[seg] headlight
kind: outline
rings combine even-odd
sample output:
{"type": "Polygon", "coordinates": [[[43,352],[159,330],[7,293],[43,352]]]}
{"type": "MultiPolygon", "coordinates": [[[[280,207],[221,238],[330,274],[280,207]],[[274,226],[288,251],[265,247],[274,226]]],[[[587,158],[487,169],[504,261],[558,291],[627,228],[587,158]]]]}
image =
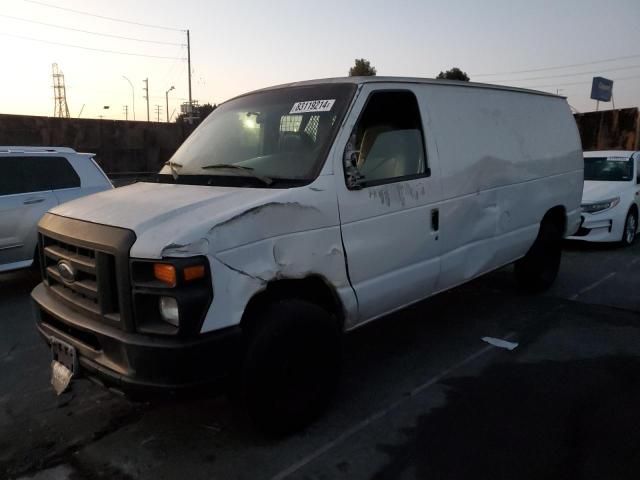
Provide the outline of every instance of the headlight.
{"type": "Polygon", "coordinates": [[[159,300],[159,308],[160,314],[163,320],[172,325],[179,327],[179,309],[178,304],[175,298],[162,296],[159,300]]]}
{"type": "Polygon", "coordinates": [[[131,259],[131,285],[133,297],[133,314],[136,331],[140,333],[168,335],[198,335],[207,312],[213,298],[213,287],[209,263],[206,257],[198,256],[185,258],[165,258],[161,260],[131,259]]]}
{"type": "Polygon", "coordinates": [[[586,213],[592,213],[590,214],[598,213],[605,210],[615,207],[620,201],[620,197],[616,197],[616,198],[595,203],[585,204],[581,205],[582,211],[586,213]]]}

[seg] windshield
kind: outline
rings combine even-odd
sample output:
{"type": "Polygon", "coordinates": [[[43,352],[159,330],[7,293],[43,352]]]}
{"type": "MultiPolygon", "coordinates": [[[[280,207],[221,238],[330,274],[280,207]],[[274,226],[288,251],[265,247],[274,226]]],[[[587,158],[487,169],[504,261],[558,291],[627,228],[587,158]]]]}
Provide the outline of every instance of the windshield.
{"type": "Polygon", "coordinates": [[[584,159],[584,179],[595,181],[630,181],[633,177],[633,160],[627,157],[591,157],[584,159]]]}
{"type": "Polygon", "coordinates": [[[236,179],[238,185],[265,186],[282,184],[279,180],[307,183],[315,178],[318,174],[355,89],[352,84],[326,84],[309,86],[285,88],[247,95],[227,102],[211,113],[199,128],[187,139],[161,171],[161,175],[173,178],[178,183],[202,183],[202,177],[208,178],[206,184],[228,184],[229,177],[236,179]]]}

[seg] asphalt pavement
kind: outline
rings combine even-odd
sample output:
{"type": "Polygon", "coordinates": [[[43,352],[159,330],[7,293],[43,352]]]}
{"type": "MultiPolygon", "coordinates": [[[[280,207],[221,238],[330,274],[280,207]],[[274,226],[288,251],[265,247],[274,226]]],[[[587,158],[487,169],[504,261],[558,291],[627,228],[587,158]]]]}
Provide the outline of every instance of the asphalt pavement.
{"type": "Polygon", "coordinates": [[[638,479],[640,473],[640,241],[630,248],[566,243],[559,277],[551,291],[541,295],[526,295],[517,290],[510,266],[353,332],[347,339],[345,370],[337,397],[329,411],[306,430],[286,438],[268,438],[254,431],[240,408],[227,398],[210,391],[138,404],[83,380],[75,381],[72,391],[57,398],[49,384],[50,354],[36,332],[28,294],[38,280],[26,272],[0,275],[0,478],[69,479],[392,479],[434,478],[439,479],[638,479]],[[493,338],[517,344],[512,350],[486,343],[485,337],[493,338]]]}

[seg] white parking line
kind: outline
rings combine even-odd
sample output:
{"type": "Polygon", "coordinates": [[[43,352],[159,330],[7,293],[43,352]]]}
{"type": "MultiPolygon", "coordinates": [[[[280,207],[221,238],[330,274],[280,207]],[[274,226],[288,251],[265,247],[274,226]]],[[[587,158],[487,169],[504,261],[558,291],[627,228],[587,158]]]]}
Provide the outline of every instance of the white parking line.
{"type": "Polygon", "coordinates": [[[607,280],[611,278],[617,274],[617,272],[610,272],[610,273],[606,275],[600,279],[584,288],[577,293],[568,298],[570,299],[568,300],[575,300],[581,295],[591,290],[607,280]]]}
{"type": "MultiPolygon", "coordinates": [[[[492,345],[488,345],[457,363],[450,367],[444,370],[439,374],[411,390],[409,394],[378,411],[356,424],[331,441],[322,446],[292,465],[273,476],[270,480],[283,480],[347,439],[394,410],[407,401],[440,381],[454,371],[480,357],[486,353],[497,348],[492,345]]],[[[507,339],[513,338],[517,332],[512,332],[503,337],[507,339]]]]}

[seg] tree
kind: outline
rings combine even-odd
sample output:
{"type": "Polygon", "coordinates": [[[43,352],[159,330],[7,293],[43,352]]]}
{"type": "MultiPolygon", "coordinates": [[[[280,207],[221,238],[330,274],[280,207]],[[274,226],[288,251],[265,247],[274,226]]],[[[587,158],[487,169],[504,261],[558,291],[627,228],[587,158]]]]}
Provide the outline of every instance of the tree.
{"type": "Polygon", "coordinates": [[[349,76],[375,76],[377,72],[375,67],[371,66],[370,62],[363,58],[359,59],[355,59],[355,65],[349,69],[349,76]]]}
{"type": "Polygon", "coordinates": [[[470,79],[466,72],[463,71],[457,67],[453,67],[453,68],[444,72],[441,71],[436,78],[439,79],[453,80],[466,81],[470,81],[470,79]]]}
{"type": "MultiPolygon", "coordinates": [[[[212,112],[217,108],[217,104],[206,103],[202,105],[197,105],[193,107],[193,117],[197,118],[194,123],[198,124],[202,121],[212,112]]],[[[180,114],[176,119],[176,122],[184,122],[188,115],[184,114],[180,114]]]]}

